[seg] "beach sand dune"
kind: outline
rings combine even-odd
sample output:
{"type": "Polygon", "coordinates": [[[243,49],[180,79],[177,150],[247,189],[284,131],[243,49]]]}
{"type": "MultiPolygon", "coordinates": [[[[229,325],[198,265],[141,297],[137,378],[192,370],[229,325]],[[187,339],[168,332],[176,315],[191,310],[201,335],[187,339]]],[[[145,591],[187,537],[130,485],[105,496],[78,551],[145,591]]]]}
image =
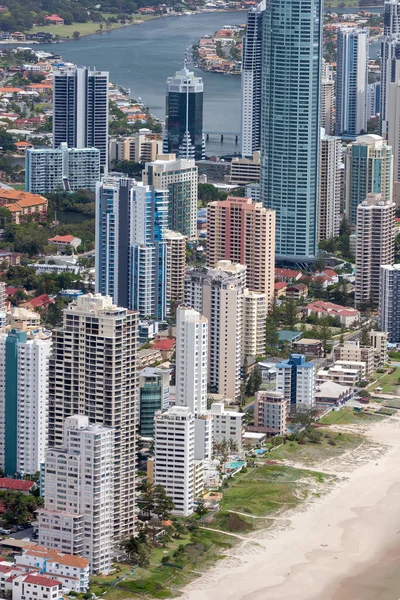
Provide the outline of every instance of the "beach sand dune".
{"type": "Polygon", "coordinates": [[[261,535],[243,542],[232,551],[232,555],[221,561],[212,569],[185,589],[182,597],[186,600],[336,600],[399,600],[400,593],[400,416],[396,415],[370,427],[366,433],[373,443],[370,452],[360,448],[358,457],[345,456],[342,470],[339,458],[331,470],[340,478],[330,492],[290,513],[285,513],[290,523],[278,524],[261,535]],[[381,444],[385,450],[378,453],[376,444],[381,444]]]}

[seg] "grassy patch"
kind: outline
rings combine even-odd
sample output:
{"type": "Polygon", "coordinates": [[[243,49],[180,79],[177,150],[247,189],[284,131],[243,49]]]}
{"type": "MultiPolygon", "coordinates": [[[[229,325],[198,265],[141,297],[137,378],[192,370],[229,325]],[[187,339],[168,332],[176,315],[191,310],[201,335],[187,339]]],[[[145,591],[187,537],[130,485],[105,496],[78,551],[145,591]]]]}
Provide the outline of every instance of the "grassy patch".
{"type": "MultiPolygon", "coordinates": [[[[40,25],[32,27],[33,28],[27,32],[31,34],[39,32],[45,32],[50,33],[55,36],[59,36],[62,38],[72,38],[74,31],[80,32],[80,36],[90,35],[100,31],[100,24],[89,21],[85,23],[74,23],[71,25],[40,25]]],[[[108,31],[123,26],[123,24],[117,23],[109,26],[103,25],[103,31],[108,31]]]]}
{"type": "Polygon", "coordinates": [[[320,423],[328,425],[335,424],[333,425],[355,424],[361,421],[373,421],[378,419],[372,414],[364,412],[359,412],[355,411],[350,407],[346,407],[336,411],[331,411],[326,415],[320,419],[320,423]]]}
{"type": "Polygon", "coordinates": [[[295,441],[289,441],[277,449],[271,451],[268,455],[269,458],[280,460],[285,460],[299,462],[307,466],[311,466],[332,458],[340,457],[343,453],[354,449],[366,439],[362,436],[340,432],[333,432],[323,429],[318,429],[323,434],[319,443],[313,443],[307,442],[303,445],[295,441]]]}
{"type": "Polygon", "coordinates": [[[212,527],[215,528],[220,529],[227,532],[240,534],[242,533],[246,533],[252,530],[254,526],[254,523],[252,523],[241,515],[229,512],[223,511],[219,511],[215,516],[212,521],[212,527]]]}
{"type": "Polygon", "coordinates": [[[224,496],[220,504],[223,511],[231,510],[246,513],[257,516],[264,516],[283,508],[290,508],[295,506],[299,503],[303,484],[300,480],[312,476],[311,472],[278,465],[270,465],[254,469],[243,478],[238,481],[224,492],[224,496]]]}
{"type": "Polygon", "coordinates": [[[371,391],[378,387],[382,388],[382,393],[396,394],[400,394],[400,367],[397,367],[393,373],[389,373],[385,375],[368,388],[369,391],[371,391]]]}
{"type": "Polygon", "coordinates": [[[390,408],[396,409],[400,409],[400,399],[392,399],[388,400],[385,400],[384,402],[384,406],[390,408]]]}

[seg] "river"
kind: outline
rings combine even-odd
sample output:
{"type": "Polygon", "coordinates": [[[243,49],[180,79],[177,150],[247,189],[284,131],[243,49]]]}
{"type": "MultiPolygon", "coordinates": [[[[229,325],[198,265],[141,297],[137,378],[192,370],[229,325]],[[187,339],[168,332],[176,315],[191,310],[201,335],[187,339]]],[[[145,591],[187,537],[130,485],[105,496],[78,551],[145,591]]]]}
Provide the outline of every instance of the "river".
{"type": "MultiPolygon", "coordinates": [[[[247,14],[243,11],[217,13],[205,13],[186,16],[161,18],[107,32],[85,37],[76,41],[62,42],[56,45],[41,45],[37,47],[61,54],[65,60],[109,71],[111,80],[115,83],[131,89],[132,96],[140,97],[153,114],[160,118],[165,116],[165,93],[166,79],[182,67],[186,49],[196,43],[201,36],[212,33],[226,24],[236,24],[245,23],[247,14]]],[[[196,74],[202,77],[204,82],[204,129],[214,131],[240,131],[240,76],[226,76],[194,69],[196,74]]],[[[226,137],[222,146],[218,138],[214,138],[207,144],[207,154],[221,154],[240,150],[233,140],[226,137]]]]}
{"type": "MultiPolygon", "coordinates": [[[[101,70],[109,71],[111,80],[115,83],[130,89],[133,97],[140,97],[153,114],[160,118],[165,117],[165,92],[166,78],[182,67],[186,49],[194,44],[201,36],[212,33],[226,24],[240,24],[246,22],[246,14],[243,10],[232,12],[216,12],[155,19],[143,23],[84,37],[78,40],[38,46],[40,48],[61,54],[65,60],[81,65],[91,66],[101,70]]],[[[204,80],[204,129],[211,131],[240,131],[240,77],[204,72],[195,68],[194,72],[204,80]]],[[[214,137],[206,144],[207,155],[229,153],[241,150],[232,138],[225,138],[223,145],[218,137],[214,137]]],[[[358,8],[332,9],[338,12],[357,12],[358,8]]],[[[370,12],[380,12],[382,8],[373,8],[370,12]]]]}

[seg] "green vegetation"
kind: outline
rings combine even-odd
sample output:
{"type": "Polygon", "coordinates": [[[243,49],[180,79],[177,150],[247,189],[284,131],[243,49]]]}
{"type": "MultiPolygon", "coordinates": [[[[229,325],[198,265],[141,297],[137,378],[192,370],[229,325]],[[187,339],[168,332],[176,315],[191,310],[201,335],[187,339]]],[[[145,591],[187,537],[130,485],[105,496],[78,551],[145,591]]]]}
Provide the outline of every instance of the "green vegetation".
{"type": "Polygon", "coordinates": [[[375,417],[375,415],[364,411],[360,412],[355,411],[350,407],[346,407],[336,411],[331,411],[321,419],[320,418],[320,423],[326,425],[334,425],[353,424],[358,423],[361,421],[370,421],[379,420],[379,417],[375,417]]]}
{"type": "Polygon", "coordinates": [[[29,29],[28,33],[33,34],[40,32],[48,33],[54,36],[54,37],[79,39],[79,37],[110,30],[121,27],[125,24],[120,22],[106,24],[105,28],[102,23],[89,21],[84,23],[75,23],[68,25],[58,25],[54,24],[44,25],[36,25],[29,29]]]}
{"type": "Polygon", "coordinates": [[[382,392],[385,393],[397,395],[400,395],[400,367],[398,367],[392,371],[376,381],[370,386],[368,387],[369,391],[373,391],[374,389],[378,387],[382,388],[382,392]]]}
{"type": "Polygon", "coordinates": [[[36,516],[35,512],[39,507],[43,505],[43,501],[40,497],[30,494],[26,495],[20,492],[16,492],[1,490],[0,493],[0,503],[4,506],[5,510],[1,516],[1,520],[6,526],[13,525],[18,525],[30,522],[35,520],[36,516]]]}
{"type": "Polygon", "coordinates": [[[294,434],[288,437],[286,443],[278,448],[271,451],[268,455],[269,458],[279,460],[286,460],[300,462],[307,466],[311,466],[319,464],[325,460],[332,459],[339,457],[346,452],[353,450],[363,443],[366,439],[362,436],[340,432],[332,432],[326,429],[320,428],[314,429],[310,432],[305,432],[301,434],[294,434]]]}
{"type": "Polygon", "coordinates": [[[265,516],[280,509],[295,507],[300,501],[302,496],[307,497],[308,480],[317,478],[317,474],[310,471],[301,470],[281,465],[269,465],[251,470],[246,476],[237,481],[234,479],[232,485],[224,491],[224,496],[220,504],[222,512],[230,510],[257,516],[265,516]]]}

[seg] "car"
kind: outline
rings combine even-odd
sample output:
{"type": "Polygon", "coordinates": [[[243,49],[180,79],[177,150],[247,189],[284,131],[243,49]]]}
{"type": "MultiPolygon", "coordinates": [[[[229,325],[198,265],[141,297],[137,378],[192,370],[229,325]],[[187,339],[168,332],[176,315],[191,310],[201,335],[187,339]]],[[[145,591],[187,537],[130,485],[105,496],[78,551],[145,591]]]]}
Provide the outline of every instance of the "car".
{"type": "Polygon", "coordinates": [[[9,535],[13,532],[11,530],[7,529],[1,529],[0,532],[5,535],[9,535]]]}

